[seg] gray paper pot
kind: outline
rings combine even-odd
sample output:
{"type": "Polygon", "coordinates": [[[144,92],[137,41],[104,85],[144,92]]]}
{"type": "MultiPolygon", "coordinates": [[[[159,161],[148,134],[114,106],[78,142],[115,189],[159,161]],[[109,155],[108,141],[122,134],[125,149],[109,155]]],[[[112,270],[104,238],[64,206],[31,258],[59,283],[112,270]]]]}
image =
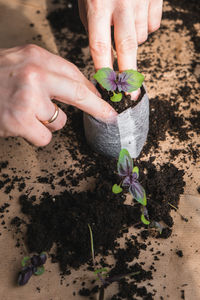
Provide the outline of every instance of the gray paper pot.
{"type": "Polygon", "coordinates": [[[145,89],[145,92],[141,100],[135,107],[126,109],[125,111],[119,114],[113,119],[105,123],[94,118],[86,113],[84,113],[84,125],[85,135],[88,143],[93,149],[95,151],[104,155],[108,157],[114,158],[118,158],[120,150],[124,148],[128,150],[132,158],[138,157],[146,141],[149,128],[149,100],[145,89]]]}

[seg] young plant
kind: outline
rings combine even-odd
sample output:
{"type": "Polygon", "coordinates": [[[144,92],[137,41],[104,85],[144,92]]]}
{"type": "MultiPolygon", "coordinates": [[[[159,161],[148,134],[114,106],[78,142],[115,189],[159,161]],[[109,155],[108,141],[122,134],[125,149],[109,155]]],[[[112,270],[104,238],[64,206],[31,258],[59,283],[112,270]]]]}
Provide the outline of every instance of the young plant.
{"type": "Polygon", "coordinates": [[[146,206],[147,204],[146,193],[144,189],[138,180],[139,176],[139,170],[137,166],[134,167],[133,163],[133,159],[131,157],[129,153],[126,149],[121,149],[118,160],[117,166],[118,174],[122,179],[122,180],[120,185],[114,184],[112,188],[113,193],[117,194],[123,191],[122,187],[125,186],[129,187],[129,191],[135,200],[138,202],[142,205],[141,210],[142,211],[141,218],[141,222],[145,225],[156,228],[160,233],[161,235],[163,227],[158,222],[152,221],[149,220],[149,216],[148,211],[146,206]]]}
{"type": "Polygon", "coordinates": [[[122,73],[116,72],[109,68],[101,68],[95,73],[94,77],[99,84],[108,91],[113,91],[113,96],[109,99],[113,102],[120,102],[122,98],[122,91],[130,93],[137,90],[139,88],[140,88],[144,79],[144,76],[140,73],[135,70],[130,69],[123,72],[122,73]]]}
{"type": "Polygon", "coordinates": [[[147,202],[145,190],[144,189],[141,185],[138,180],[139,176],[139,170],[137,166],[133,167],[133,161],[129,153],[126,149],[122,149],[120,152],[118,161],[117,166],[118,174],[121,178],[122,176],[122,181],[120,185],[114,184],[112,188],[113,193],[117,194],[121,192],[123,186],[129,187],[129,191],[132,195],[134,199],[144,206],[146,206],[147,202]]]}
{"type": "Polygon", "coordinates": [[[22,269],[19,273],[18,278],[18,285],[20,285],[21,286],[26,284],[29,280],[33,274],[36,275],[41,275],[44,273],[44,269],[45,270],[43,265],[44,265],[47,259],[46,253],[44,252],[43,252],[39,255],[34,255],[31,257],[27,257],[29,256],[24,257],[21,262],[23,268],[22,269]]]}

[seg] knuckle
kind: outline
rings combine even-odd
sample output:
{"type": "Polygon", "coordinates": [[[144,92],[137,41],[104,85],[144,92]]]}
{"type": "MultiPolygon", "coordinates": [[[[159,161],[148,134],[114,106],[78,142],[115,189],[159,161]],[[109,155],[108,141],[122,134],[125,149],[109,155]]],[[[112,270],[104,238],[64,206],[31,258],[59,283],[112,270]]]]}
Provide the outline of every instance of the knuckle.
{"type": "Polygon", "coordinates": [[[84,101],[88,94],[88,88],[81,82],[77,82],[76,84],[76,88],[75,101],[78,102],[84,101]]]}
{"type": "Polygon", "coordinates": [[[21,89],[17,91],[16,92],[13,96],[12,110],[19,110],[23,113],[28,113],[26,112],[32,111],[32,108],[35,101],[34,93],[30,90],[25,89],[21,89]]]}
{"type": "Polygon", "coordinates": [[[25,54],[26,55],[31,58],[36,59],[40,58],[42,55],[43,49],[40,47],[34,44],[27,44],[29,45],[25,45],[23,48],[23,50],[25,54]]]}
{"type": "Polygon", "coordinates": [[[24,82],[30,82],[30,84],[33,80],[38,79],[38,81],[40,76],[41,70],[40,72],[39,67],[33,64],[26,64],[20,71],[20,75],[19,73],[20,79],[24,82]]]}
{"type": "Polygon", "coordinates": [[[122,12],[125,12],[128,10],[129,10],[130,6],[130,1],[128,0],[122,0],[124,1],[119,1],[118,4],[118,8],[122,14],[122,12]]]}
{"type": "Polygon", "coordinates": [[[96,18],[100,18],[105,17],[105,13],[108,13],[109,10],[105,6],[102,0],[90,0],[88,3],[88,13],[89,15],[94,17],[96,18]]]}
{"type": "Polygon", "coordinates": [[[105,54],[109,51],[109,43],[107,43],[103,41],[92,40],[94,41],[90,41],[90,48],[91,52],[95,55],[99,55],[101,56],[105,54]]]}
{"type": "Polygon", "coordinates": [[[135,50],[136,48],[137,50],[137,41],[131,37],[128,37],[124,39],[117,45],[118,51],[118,52],[122,54],[126,54],[127,52],[131,52],[135,50]]]}

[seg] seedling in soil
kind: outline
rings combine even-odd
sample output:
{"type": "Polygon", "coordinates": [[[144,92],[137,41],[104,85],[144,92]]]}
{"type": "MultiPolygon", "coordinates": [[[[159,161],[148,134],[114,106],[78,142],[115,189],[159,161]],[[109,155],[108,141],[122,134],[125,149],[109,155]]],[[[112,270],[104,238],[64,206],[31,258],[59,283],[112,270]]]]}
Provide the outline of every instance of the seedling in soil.
{"type": "Polygon", "coordinates": [[[44,265],[47,259],[47,256],[45,252],[43,252],[39,255],[33,255],[32,257],[26,256],[22,259],[21,263],[23,268],[22,269],[19,273],[18,278],[18,285],[20,285],[21,286],[26,284],[29,280],[33,274],[36,275],[41,275],[43,274],[45,270],[43,265],[44,265]]]}
{"type": "Polygon", "coordinates": [[[101,68],[95,73],[94,77],[99,84],[108,91],[112,91],[113,95],[110,99],[113,102],[120,102],[122,98],[122,92],[126,92],[130,93],[137,90],[137,89],[141,87],[144,77],[142,74],[135,70],[130,69],[120,73],[121,72],[116,72],[109,68],[101,68]]]}
{"type": "Polygon", "coordinates": [[[118,281],[122,278],[126,277],[127,276],[132,276],[137,275],[141,272],[134,272],[129,274],[113,276],[114,277],[109,277],[107,268],[105,268],[95,269],[96,262],[95,261],[94,246],[93,239],[93,235],[92,230],[90,225],[88,224],[89,231],[90,233],[91,251],[92,259],[94,270],[94,274],[97,275],[97,276],[101,282],[101,285],[99,295],[99,299],[97,300],[104,300],[104,292],[106,287],[113,282],[118,281]]]}
{"type": "Polygon", "coordinates": [[[122,187],[124,186],[129,188],[129,192],[130,192],[134,199],[142,205],[141,208],[142,212],[141,217],[141,221],[144,225],[148,225],[150,228],[154,228],[158,230],[161,235],[163,228],[163,226],[159,223],[155,221],[150,221],[148,211],[146,206],[147,204],[146,193],[144,189],[138,180],[139,176],[139,170],[137,166],[134,167],[133,160],[130,155],[128,151],[125,149],[121,149],[117,165],[118,175],[123,178],[120,184],[121,185],[114,184],[112,188],[113,193],[117,194],[123,191],[122,187]]]}
{"type": "Polygon", "coordinates": [[[188,219],[185,217],[179,212],[177,207],[168,202],[169,206],[171,206],[174,210],[175,208],[175,210],[179,215],[183,221],[188,222],[188,219]]]}
{"type": "Polygon", "coordinates": [[[122,149],[120,152],[118,161],[117,165],[118,175],[123,178],[122,179],[122,183],[120,185],[114,184],[112,188],[113,193],[117,194],[118,193],[122,191],[122,187],[120,186],[129,187],[129,191],[132,195],[134,199],[144,206],[146,206],[147,202],[146,195],[144,188],[142,187],[138,180],[139,174],[139,170],[137,166],[133,167],[133,161],[129,153],[126,149],[122,149]]]}

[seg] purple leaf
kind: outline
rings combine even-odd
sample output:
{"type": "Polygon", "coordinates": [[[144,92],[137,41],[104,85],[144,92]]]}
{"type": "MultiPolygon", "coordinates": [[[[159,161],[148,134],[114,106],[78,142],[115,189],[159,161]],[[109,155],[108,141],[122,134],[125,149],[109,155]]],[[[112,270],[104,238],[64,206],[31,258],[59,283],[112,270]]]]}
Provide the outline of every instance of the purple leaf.
{"type": "Polygon", "coordinates": [[[137,71],[135,70],[126,70],[118,75],[118,79],[117,86],[119,91],[130,92],[134,91],[141,87],[143,80],[144,80],[144,76],[137,71]]]}
{"type": "Polygon", "coordinates": [[[123,181],[122,186],[130,186],[131,185],[131,181],[130,176],[126,176],[123,181]]]}
{"type": "Polygon", "coordinates": [[[130,176],[132,174],[133,166],[133,162],[132,158],[131,158],[129,153],[126,149],[122,149],[120,152],[118,161],[117,166],[119,176],[125,177],[126,176],[130,176]]]}
{"type": "Polygon", "coordinates": [[[42,265],[46,262],[47,257],[45,253],[41,253],[40,255],[33,255],[31,259],[31,262],[33,266],[38,267],[42,265]]]}
{"type": "Polygon", "coordinates": [[[33,271],[31,266],[26,266],[28,267],[24,267],[22,270],[22,271],[19,272],[18,279],[18,285],[20,285],[21,286],[26,284],[29,280],[33,274],[33,271]]]}
{"type": "Polygon", "coordinates": [[[145,190],[144,189],[138,181],[134,181],[130,186],[129,190],[132,195],[134,199],[143,205],[146,206],[147,203],[145,190]]]}
{"type": "Polygon", "coordinates": [[[116,81],[116,74],[112,69],[108,68],[101,68],[95,73],[94,77],[99,84],[108,91],[112,91],[116,90],[117,86],[116,81]]]}
{"type": "Polygon", "coordinates": [[[122,91],[127,92],[131,87],[131,86],[128,82],[129,75],[124,72],[123,73],[119,73],[118,75],[118,79],[117,83],[118,91],[120,92],[122,91]]]}

